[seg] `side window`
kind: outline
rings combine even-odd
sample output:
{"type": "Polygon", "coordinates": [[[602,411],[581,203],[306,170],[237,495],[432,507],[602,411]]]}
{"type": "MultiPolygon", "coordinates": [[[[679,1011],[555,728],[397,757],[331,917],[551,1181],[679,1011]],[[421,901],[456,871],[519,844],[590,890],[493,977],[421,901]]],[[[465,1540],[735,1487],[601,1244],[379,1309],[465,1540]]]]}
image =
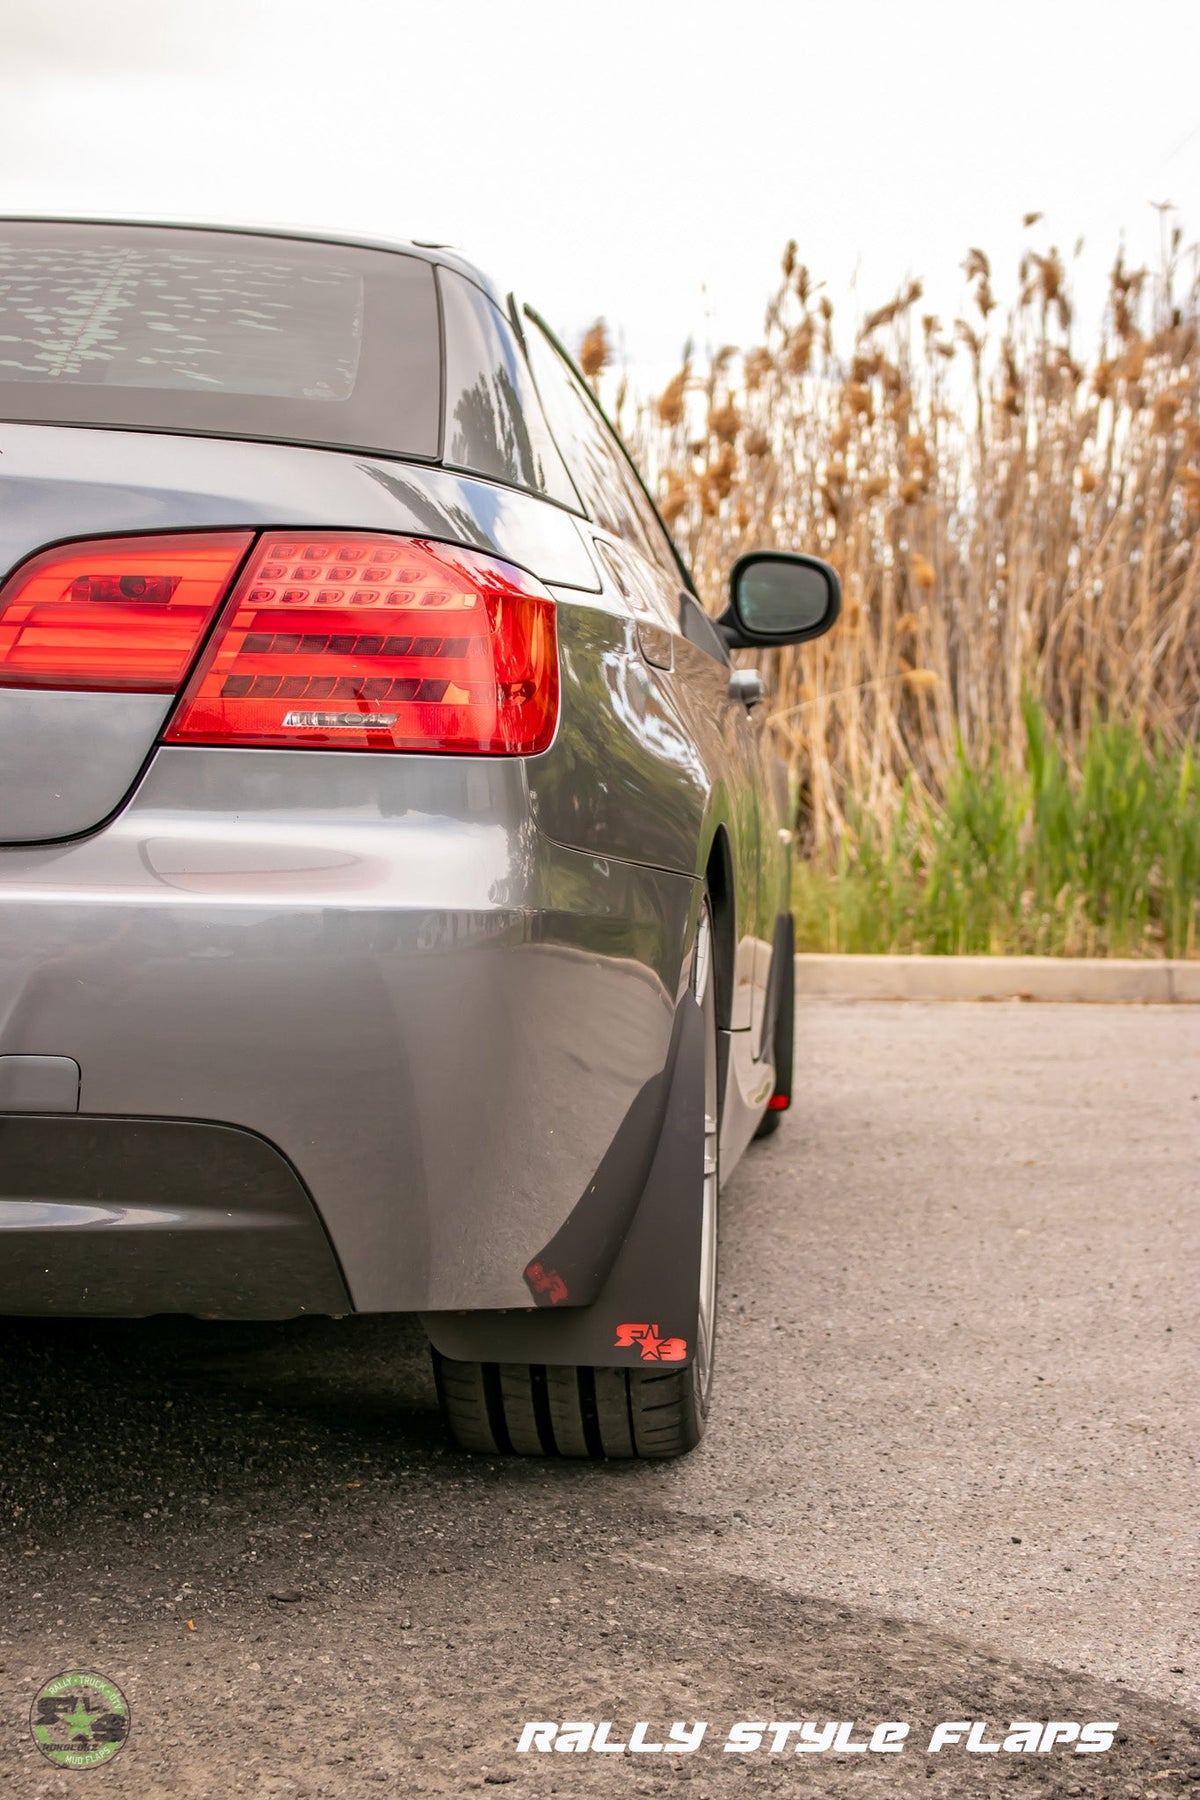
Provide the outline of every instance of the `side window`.
{"type": "Polygon", "coordinates": [[[547,425],[524,355],[502,313],[475,284],[457,272],[440,266],[437,272],[443,307],[446,381],[443,460],[446,464],[551,497],[578,511],[579,500],[547,425]]]}
{"type": "Polygon", "coordinates": [[[605,530],[632,543],[677,588],[683,581],[670,540],[642,489],[625,452],[592,399],[536,321],[530,320],[527,334],[530,360],[550,425],[568,463],[585,506],[593,520],[605,530]]]}

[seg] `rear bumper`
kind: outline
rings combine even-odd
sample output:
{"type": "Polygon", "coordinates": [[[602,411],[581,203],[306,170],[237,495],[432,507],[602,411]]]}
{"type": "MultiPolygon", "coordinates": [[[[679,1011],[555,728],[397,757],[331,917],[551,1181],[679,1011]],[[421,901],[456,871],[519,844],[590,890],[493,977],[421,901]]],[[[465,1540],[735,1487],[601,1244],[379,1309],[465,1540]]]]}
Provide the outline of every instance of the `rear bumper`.
{"type": "Polygon", "coordinates": [[[517,761],[161,749],[129,806],[104,830],[76,843],[0,851],[0,1054],[70,1058],[80,1067],[78,1118],[36,1121],[46,1167],[67,1171],[45,1195],[13,1146],[33,1126],[0,1121],[0,1263],[16,1271],[0,1285],[0,1310],[44,1310],[36,1294],[57,1295],[53,1310],[84,1312],[202,1311],[249,1317],[304,1311],[528,1308],[534,1298],[524,1273],[568,1222],[587,1216],[589,1252],[569,1300],[585,1303],[598,1291],[628,1222],[629,1182],[651,1162],[697,884],[686,877],[561,849],[531,824],[523,765],[517,761]],[[206,1147],[250,1134],[289,1176],[264,1208],[249,1196],[230,1224],[215,1225],[241,1167],[206,1147]],[[22,1208],[41,1203],[85,1209],[39,1227],[22,1208]],[[83,1277],[102,1236],[107,1293],[83,1277]],[[48,1284],[36,1272],[47,1251],[61,1278],[48,1284]],[[150,1218],[156,1181],[165,1218],[150,1218]],[[239,1129],[200,1138],[204,1124],[239,1129]]]}

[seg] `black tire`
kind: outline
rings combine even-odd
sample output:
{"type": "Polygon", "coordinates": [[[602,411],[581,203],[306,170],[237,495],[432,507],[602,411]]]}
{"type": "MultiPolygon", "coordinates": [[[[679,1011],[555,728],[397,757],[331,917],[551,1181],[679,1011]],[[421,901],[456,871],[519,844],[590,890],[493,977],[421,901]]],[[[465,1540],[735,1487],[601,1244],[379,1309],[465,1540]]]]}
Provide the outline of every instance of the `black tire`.
{"type": "MultiPolygon", "coordinates": [[[[790,1104],[793,1089],[795,1006],[794,923],[788,914],[785,928],[778,933],[778,947],[785,959],[779,977],[778,1006],[775,1020],[773,1057],[775,1069],[774,1094],[786,1096],[790,1104]]],[[[771,1137],[778,1131],[788,1108],[770,1108],[764,1114],[754,1134],[756,1142],[771,1137]]]]}
{"type": "Polygon", "coordinates": [[[642,1371],[638,1369],[469,1363],[450,1360],[433,1351],[435,1377],[443,1414],[459,1449],[478,1454],[556,1456],[590,1459],[668,1458],[683,1454],[698,1445],[706,1424],[707,1405],[701,1405],[693,1365],[677,1370],[642,1371]]]}
{"type": "MultiPolygon", "coordinates": [[[[454,1361],[433,1350],[434,1374],[443,1415],[460,1450],[491,1455],[516,1454],[599,1459],[670,1458],[694,1449],[704,1433],[710,1403],[715,1295],[717,1132],[706,1133],[706,1190],[701,1202],[710,1208],[705,1244],[711,1246],[711,1267],[702,1255],[702,1288],[708,1282],[708,1327],[698,1335],[697,1354],[689,1365],[678,1369],[528,1365],[454,1361]]],[[[706,932],[708,950],[701,1001],[706,1031],[706,1101],[716,1093],[717,1034],[711,907],[705,894],[697,937],[696,969],[702,969],[700,944],[706,932]]]]}

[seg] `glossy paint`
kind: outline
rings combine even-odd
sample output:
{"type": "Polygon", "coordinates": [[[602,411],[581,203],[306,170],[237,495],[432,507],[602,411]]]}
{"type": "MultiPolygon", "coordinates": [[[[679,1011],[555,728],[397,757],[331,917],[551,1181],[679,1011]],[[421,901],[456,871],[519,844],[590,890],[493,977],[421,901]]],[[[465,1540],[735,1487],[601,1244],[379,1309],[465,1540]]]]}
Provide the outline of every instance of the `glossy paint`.
{"type": "MultiPolygon", "coordinates": [[[[335,1245],[355,1307],[370,1310],[529,1305],[524,1270],[587,1193],[599,1219],[620,1218],[625,1196],[603,1191],[594,1178],[641,1092],[664,1069],[688,938],[694,885],[687,877],[556,847],[532,825],[520,761],[169,748],[158,751],[130,804],[102,831],[72,844],[5,851],[0,870],[0,1049],[73,1058],[80,1065],[80,1114],[202,1119],[244,1127],[265,1136],[298,1170],[335,1245]]],[[[633,1115],[647,1139],[633,1150],[649,1159],[658,1119],[633,1115]]]]}
{"type": "MultiPolygon", "coordinates": [[[[347,1304],[359,1310],[488,1311],[537,1305],[526,1271],[565,1233],[576,1249],[565,1306],[588,1305],[619,1266],[668,1121],[681,1014],[704,880],[712,890],[723,1107],[721,1169],[731,1171],[764,1110],[774,1079],[762,1022],[775,915],[787,903],[779,789],[756,712],[731,692],[729,659],[676,581],[566,507],[472,475],[353,453],[113,431],[0,425],[0,572],[50,543],[107,532],[312,525],[407,533],[477,547],[530,570],[551,588],[557,603],[562,709],[553,745],[535,759],[161,747],[162,698],[0,691],[0,1053],[78,1066],[78,1120],[93,1122],[97,1158],[115,1121],[208,1125],[262,1140],[293,1174],[330,1246],[347,1304]]],[[[56,1216],[57,1281],[39,1275],[48,1235],[21,1227],[28,1185],[14,1187],[0,1116],[0,1309],[18,1309],[22,1267],[37,1287],[39,1310],[110,1311],[80,1287],[80,1240],[101,1229],[115,1269],[128,1243],[138,1281],[113,1280],[123,1310],[201,1310],[270,1317],[287,1308],[248,1208],[226,1207],[225,1289],[204,1306],[178,1276],[180,1228],[153,1229],[125,1160],[114,1154],[102,1222],[83,1191],[56,1216]]],[[[295,1277],[294,1310],[339,1310],[315,1255],[295,1277]]],[[[39,1115],[43,1134],[68,1121],[39,1115]]]]}
{"type": "MultiPolygon", "coordinates": [[[[127,432],[0,424],[0,572],[7,573],[37,551],[58,541],[112,534],[259,525],[357,528],[416,535],[477,548],[515,563],[566,589],[599,590],[599,578],[576,520],[566,511],[516,490],[443,471],[340,452],[127,432]]],[[[132,789],[173,704],[161,695],[89,694],[0,687],[0,844],[79,835],[108,818],[132,789]]]]}
{"type": "Polygon", "coordinates": [[[776,915],[787,907],[788,851],[781,837],[786,792],[782,766],[764,739],[764,708],[747,708],[736,694],[732,667],[715,634],[685,631],[687,598],[630,546],[593,534],[593,544],[606,585],[596,598],[560,595],[560,671],[564,717],[555,746],[528,766],[532,811],[540,829],[558,842],[704,877],[714,863],[727,867],[730,905],[717,923],[724,936],[718,963],[719,1021],[727,1036],[728,1083],[722,1126],[722,1166],[730,1170],[747,1145],[771,1092],[772,1074],[763,1023],[776,915]],[[654,633],[647,656],[644,633],[654,633]]]}

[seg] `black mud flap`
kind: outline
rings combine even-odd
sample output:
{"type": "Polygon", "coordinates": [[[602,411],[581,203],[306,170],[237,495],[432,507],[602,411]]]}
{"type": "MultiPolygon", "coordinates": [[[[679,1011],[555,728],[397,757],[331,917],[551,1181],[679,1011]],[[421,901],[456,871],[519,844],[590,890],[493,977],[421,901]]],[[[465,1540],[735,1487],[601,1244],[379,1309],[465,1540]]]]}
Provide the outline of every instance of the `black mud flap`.
{"type": "Polygon", "coordinates": [[[423,1313],[421,1321],[436,1351],[456,1361],[606,1367],[690,1362],[694,1356],[698,1315],[704,1154],[704,1027],[702,1010],[689,991],[681,1001],[664,1123],[636,1211],[597,1298],[587,1306],[543,1304],[528,1310],[423,1313]]]}
{"type": "Polygon", "coordinates": [[[773,936],[772,954],[768,975],[764,1013],[761,1029],[759,1055],[765,1055],[773,1051],[783,999],[789,987],[786,977],[795,957],[795,934],[793,917],[790,912],[777,915],[773,936]]]}

